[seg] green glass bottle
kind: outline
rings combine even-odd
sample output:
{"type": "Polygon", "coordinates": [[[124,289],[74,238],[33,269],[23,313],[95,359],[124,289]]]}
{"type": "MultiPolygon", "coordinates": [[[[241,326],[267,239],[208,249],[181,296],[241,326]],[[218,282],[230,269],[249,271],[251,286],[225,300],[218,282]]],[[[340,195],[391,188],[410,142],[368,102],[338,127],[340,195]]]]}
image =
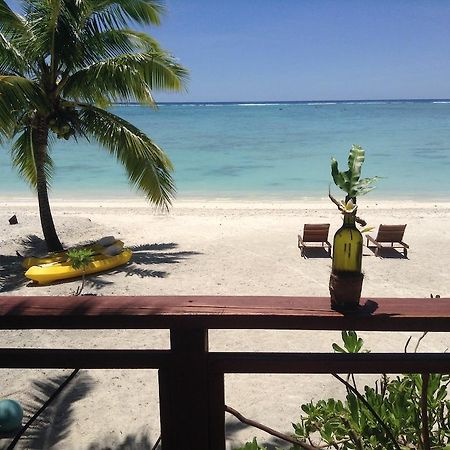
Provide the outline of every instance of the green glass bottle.
{"type": "Polygon", "coordinates": [[[361,273],[362,255],[363,239],[362,235],[355,225],[355,213],[350,214],[344,214],[344,222],[342,227],[335,233],[333,247],[332,272],[337,273],[347,272],[352,273],[361,273]]]}

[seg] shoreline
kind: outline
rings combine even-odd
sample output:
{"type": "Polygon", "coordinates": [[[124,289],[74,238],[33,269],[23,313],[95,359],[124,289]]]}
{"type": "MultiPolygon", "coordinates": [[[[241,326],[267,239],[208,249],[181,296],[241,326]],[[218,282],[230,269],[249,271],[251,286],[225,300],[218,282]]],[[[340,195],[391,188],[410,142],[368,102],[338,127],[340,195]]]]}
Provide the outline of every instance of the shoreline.
{"type": "MultiPolygon", "coordinates": [[[[244,196],[238,198],[223,196],[206,197],[194,196],[190,197],[181,197],[174,200],[168,211],[186,208],[199,209],[250,209],[324,209],[337,210],[328,197],[319,197],[315,198],[309,197],[293,199],[244,196]]],[[[64,207],[73,208],[90,208],[103,207],[124,209],[129,208],[143,208],[157,212],[161,211],[144,198],[132,197],[83,199],[76,197],[57,197],[50,200],[50,207],[59,209],[64,207]]],[[[450,208],[450,199],[437,199],[433,200],[389,198],[378,199],[364,198],[358,201],[359,210],[370,209],[419,209],[450,208]]],[[[0,207],[38,207],[37,198],[29,197],[7,197],[0,196],[0,207]]]]}

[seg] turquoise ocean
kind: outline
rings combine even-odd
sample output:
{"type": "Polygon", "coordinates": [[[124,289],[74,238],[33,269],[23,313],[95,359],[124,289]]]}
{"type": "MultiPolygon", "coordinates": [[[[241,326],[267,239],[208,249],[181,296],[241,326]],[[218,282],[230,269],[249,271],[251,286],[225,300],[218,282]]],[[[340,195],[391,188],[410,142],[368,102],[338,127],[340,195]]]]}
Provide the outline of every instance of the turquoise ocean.
{"type": "MultiPolygon", "coordinates": [[[[178,198],[201,197],[220,198],[297,199],[326,197],[330,180],[330,157],[338,158],[341,170],[346,167],[348,151],[353,143],[360,145],[366,150],[366,162],[363,168],[363,177],[381,176],[377,189],[369,195],[373,198],[410,198],[418,200],[450,200],[450,100],[420,100],[416,101],[352,101],[265,103],[208,103],[162,104],[156,109],[135,105],[117,105],[110,110],[139,127],[167,152],[174,164],[178,198]]],[[[57,140],[52,150],[56,170],[52,183],[52,197],[57,198],[120,198],[137,196],[136,192],[129,186],[124,170],[107,152],[94,143],[57,140]]],[[[0,151],[0,197],[32,197],[32,192],[11,167],[8,146],[3,146],[0,151]]]]}

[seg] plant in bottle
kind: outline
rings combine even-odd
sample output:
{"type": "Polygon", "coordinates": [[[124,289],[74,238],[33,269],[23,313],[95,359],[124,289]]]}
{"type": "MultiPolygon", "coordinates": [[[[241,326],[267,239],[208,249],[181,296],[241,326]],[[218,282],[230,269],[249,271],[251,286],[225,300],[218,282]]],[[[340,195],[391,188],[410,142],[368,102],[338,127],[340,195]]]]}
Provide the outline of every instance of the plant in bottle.
{"type": "Polygon", "coordinates": [[[365,151],[359,145],[352,145],[348,158],[348,170],[343,172],[339,171],[337,159],[332,158],[331,165],[331,172],[334,184],[346,193],[345,199],[339,202],[330,193],[329,197],[336,204],[343,215],[343,225],[335,234],[333,242],[332,270],[330,278],[331,305],[336,309],[346,309],[356,307],[359,303],[362,286],[363,276],[361,269],[363,240],[361,231],[356,227],[356,223],[365,226],[365,221],[356,216],[357,208],[356,201],[357,197],[366,194],[372,190],[378,177],[361,178],[361,171],[365,158],[365,151]]]}

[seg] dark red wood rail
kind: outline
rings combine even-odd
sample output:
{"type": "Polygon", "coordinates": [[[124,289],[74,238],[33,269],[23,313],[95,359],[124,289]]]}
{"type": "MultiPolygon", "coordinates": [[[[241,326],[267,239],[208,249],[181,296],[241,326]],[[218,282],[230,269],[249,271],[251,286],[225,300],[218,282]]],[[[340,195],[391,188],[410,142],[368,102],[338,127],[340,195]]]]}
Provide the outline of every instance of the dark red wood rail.
{"type": "Polygon", "coordinates": [[[276,353],[208,352],[208,329],[268,329],[323,330],[420,331],[450,332],[450,299],[426,299],[376,298],[364,299],[359,309],[345,314],[331,310],[329,298],[309,297],[225,297],[203,296],[127,297],[12,297],[0,296],[0,329],[142,329],[161,328],[170,329],[170,350],[156,350],[40,349],[36,348],[0,349],[0,367],[19,368],[159,368],[161,432],[163,449],[225,450],[224,421],[224,373],[376,373],[423,372],[450,373],[450,354],[441,353],[400,354],[378,353],[345,355],[330,353],[276,353]]]}
{"type": "Polygon", "coordinates": [[[67,297],[0,297],[0,329],[38,329],[42,328],[67,329],[135,329],[166,328],[248,329],[335,330],[351,329],[356,330],[400,331],[448,331],[450,318],[450,299],[396,298],[371,298],[362,300],[362,306],[356,311],[344,314],[331,310],[329,298],[317,297],[188,296],[118,297],[99,296],[67,297]]]}

